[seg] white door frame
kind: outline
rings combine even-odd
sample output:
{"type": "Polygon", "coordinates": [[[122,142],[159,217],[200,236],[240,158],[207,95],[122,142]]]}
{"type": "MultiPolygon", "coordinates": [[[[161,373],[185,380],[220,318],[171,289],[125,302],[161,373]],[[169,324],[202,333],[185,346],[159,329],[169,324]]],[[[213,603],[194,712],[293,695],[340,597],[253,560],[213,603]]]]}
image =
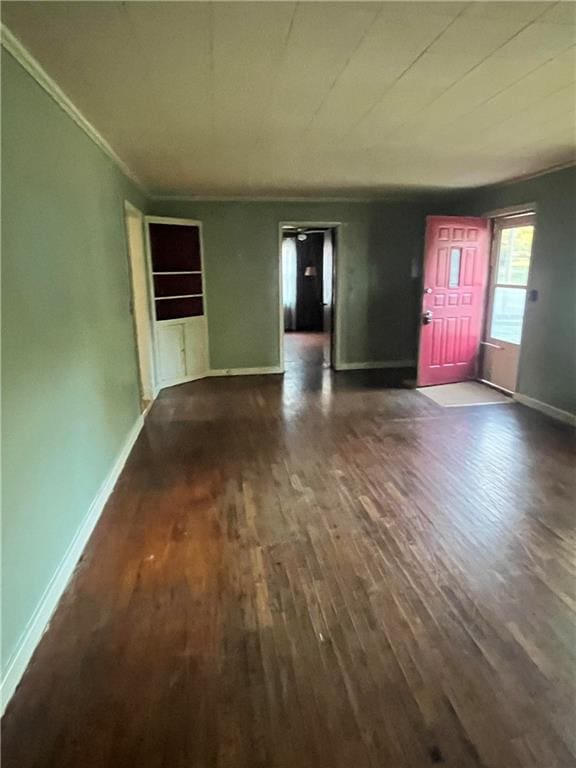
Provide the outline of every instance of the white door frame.
{"type": "Polygon", "coordinates": [[[157,394],[155,378],[154,349],[154,337],[150,299],[149,271],[144,226],[144,214],[130,202],[125,200],[124,209],[130,279],[131,301],[131,312],[133,321],[135,345],[138,364],[140,391],[142,401],[141,406],[144,411],[146,401],[151,402],[157,394]],[[140,231],[140,242],[134,242],[130,228],[131,221],[135,222],[140,231]]]}
{"type": "Polygon", "coordinates": [[[483,337],[480,343],[484,350],[481,363],[479,380],[509,394],[516,392],[520,375],[522,349],[526,327],[525,321],[523,325],[520,343],[517,345],[490,337],[490,326],[492,317],[495,282],[495,274],[498,264],[500,245],[500,239],[502,230],[513,226],[526,219],[530,220],[534,229],[526,288],[527,296],[524,311],[524,320],[528,306],[528,293],[530,289],[533,264],[534,245],[537,231],[537,207],[535,203],[528,203],[488,212],[486,216],[491,219],[492,229],[492,237],[490,253],[490,264],[489,277],[486,290],[483,337]],[[485,357],[493,348],[505,352],[517,347],[517,368],[514,389],[508,389],[484,378],[485,374],[485,357]]]}
{"type": "Polygon", "coordinates": [[[278,249],[279,279],[278,288],[279,294],[279,333],[278,338],[280,357],[279,365],[281,372],[285,372],[284,355],[284,320],[283,287],[282,244],[284,227],[310,228],[317,227],[331,229],[335,235],[333,239],[333,319],[331,333],[331,347],[332,353],[330,363],[333,369],[338,370],[340,362],[340,348],[339,344],[340,334],[340,298],[338,278],[339,271],[338,267],[340,248],[340,237],[342,222],[335,222],[300,220],[296,221],[280,221],[278,227],[278,249]]]}
{"type": "MultiPolygon", "coordinates": [[[[209,340],[209,328],[208,301],[206,293],[205,276],[203,227],[201,221],[195,219],[181,218],[153,215],[144,215],[146,257],[149,286],[149,298],[153,332],[153,343],[156,377],[156,395],[163,387],[177,385],[209,376],[211,371],[209,340]],[[149,226],[152,223],[166,224],[197,227],[199,231],[200,247],[200,265],[204,316],[206,321],[207,371],[200,376],[194,375],[184,377],[168,385],[159,383],[158,340],[158,325],[155,318],[152,263],[149,226]]],[[[179,319],[161,321],[166,324],[182,324],[186,319],[179,319]]]]}

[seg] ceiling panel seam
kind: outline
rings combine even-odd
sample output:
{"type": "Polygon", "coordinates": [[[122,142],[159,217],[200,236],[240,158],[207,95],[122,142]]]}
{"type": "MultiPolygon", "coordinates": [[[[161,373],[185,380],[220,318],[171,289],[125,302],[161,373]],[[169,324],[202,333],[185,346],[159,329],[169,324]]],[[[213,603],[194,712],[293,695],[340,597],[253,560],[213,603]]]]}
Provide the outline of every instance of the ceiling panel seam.
{"type": "MultiPolygon", "coordinates": [[[[468,76],[496,54],[528,28],[536,23],[544,14],[549,12],[550,8],[545,8],[536,18],[529,21],[507,39],[499,45],[486,56],[474,65],[468,70],[458,79],[449,85],[445,90],[438,94],[430,101],[424,105],[410,116],[410,120],[431,106],[447,93],[459,84],[463,82],[468,76]]],[[[406,122],[395,127],[381,138],[386,138],[396,133],[406,125],[406,122]]]]}
{"type": "Polygon", "coordinates": [[[302,135],[308,133],[327,100],[362,45],[370,32],[382,14],[385,5],[381,5],[379,9],[375,14],[370,23],[361,35],[355,47],[347,59],[334,78],[332,82],[321,99],[319,105],[313,113],[308,124],[303,130],[302,135]]]}
{"type": "Polygon", "coordinates": [[[414,59],[385,90],[371,106],[362,114],[358,120],[351,125],[342,138],[344,140],[376,109],[383,99],[395,86],[418,62],[426,53],[446,32],[462,15],[469,5],[466,5],[448,23],[420,52],[414,59]]]}
{"type": "Polygon", "coordinates": [[[539,64],[535,67],[487,98],[477,104],[469,110],[457,116],[453,120],[440,124],[444,127],[449,127],[458,123],[460,120],[469,116],[509,90],[513,88],[524,80],[532,76],[535,72],[552,63],[563,56],[576,46],[570,46],[559,54],[554,56],[539,64]]]}
{"type": "MultiPolygon", "coordinates": [[[[252,166],[256,160],[258,150],[262,146],[264,139],[264,128],[274,96],[274,91],[284,63],[290,39],[294,28],[297,12],[299,8],[300,2],[295,2],[286,34],[279,52],[276,68],[270,83],[269,91],[266,97],[262,113],[260,124],[260,128],[254,146],[255,153],[252,166]]],[[[249,177],[252,178],[252,168],[249,172],[249,177]]]]}

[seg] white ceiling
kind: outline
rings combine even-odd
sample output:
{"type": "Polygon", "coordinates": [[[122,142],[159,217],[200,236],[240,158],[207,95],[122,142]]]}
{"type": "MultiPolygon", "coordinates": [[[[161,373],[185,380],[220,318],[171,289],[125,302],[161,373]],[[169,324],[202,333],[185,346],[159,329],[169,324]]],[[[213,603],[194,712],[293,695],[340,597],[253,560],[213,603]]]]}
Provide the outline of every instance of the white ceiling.
{"type": "Polygon", "coordinates": [[[372,195],[398,188],[475,186],[533,172],[575,160],[576,3],[568,2],[299,2],[3,2],[3,21],[149,189],[159,194],[223,196],[372,195]]]}

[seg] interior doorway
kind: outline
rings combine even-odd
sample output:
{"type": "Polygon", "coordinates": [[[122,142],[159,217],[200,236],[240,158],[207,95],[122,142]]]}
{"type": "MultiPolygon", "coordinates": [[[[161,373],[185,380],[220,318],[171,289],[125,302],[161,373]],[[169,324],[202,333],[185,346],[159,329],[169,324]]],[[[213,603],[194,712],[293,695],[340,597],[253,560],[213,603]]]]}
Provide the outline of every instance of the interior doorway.
{"type": "Polygon", "coordinates": [[[499,217],[494,220],[489,286],[487,295],[484,337],[482,343],[481,380],[510,393],[516,392],[526,300],[537,298],[536,294],[528,296],[528,285],[535,225],[535,213],[529,212],[499,217]]]}
{"type": "Polygon", "coordinates": [[[337,224],[301,222],[281,223],[280,232],[280,276],[281,280],[280,331],[282,363],[320,366],[326,368],[332,367],[335,355],[335,277],[337,224]]]}
{"type": "Polygon", "coordinates": [[[141,411],[145,411],[153,400],[155,395],[155,387],[153,357],[153,334],[151,321],[148,282],[148,274],[144,234],[144,218],[143,213],[129,203],[125,201],[125,215],[128,251],[131,282],[131,301],[130,308],[133,318],[139,373],[141,404],[141,411]]]}

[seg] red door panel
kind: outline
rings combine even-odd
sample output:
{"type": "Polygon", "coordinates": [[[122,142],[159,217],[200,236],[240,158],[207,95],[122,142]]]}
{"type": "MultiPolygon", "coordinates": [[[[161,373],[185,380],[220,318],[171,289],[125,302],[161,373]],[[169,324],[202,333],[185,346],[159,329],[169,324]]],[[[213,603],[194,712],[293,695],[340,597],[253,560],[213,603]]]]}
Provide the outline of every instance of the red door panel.
{"type": "Polygon", "coordinates": [[[424,259],[424,288],[421,320],[418,371],[418,386],[457,382],[476,378],[483,319],[489,259],[490,225],[488,220],[474,217],[431,216],[427,218],[426,241],[424,259]]]}

